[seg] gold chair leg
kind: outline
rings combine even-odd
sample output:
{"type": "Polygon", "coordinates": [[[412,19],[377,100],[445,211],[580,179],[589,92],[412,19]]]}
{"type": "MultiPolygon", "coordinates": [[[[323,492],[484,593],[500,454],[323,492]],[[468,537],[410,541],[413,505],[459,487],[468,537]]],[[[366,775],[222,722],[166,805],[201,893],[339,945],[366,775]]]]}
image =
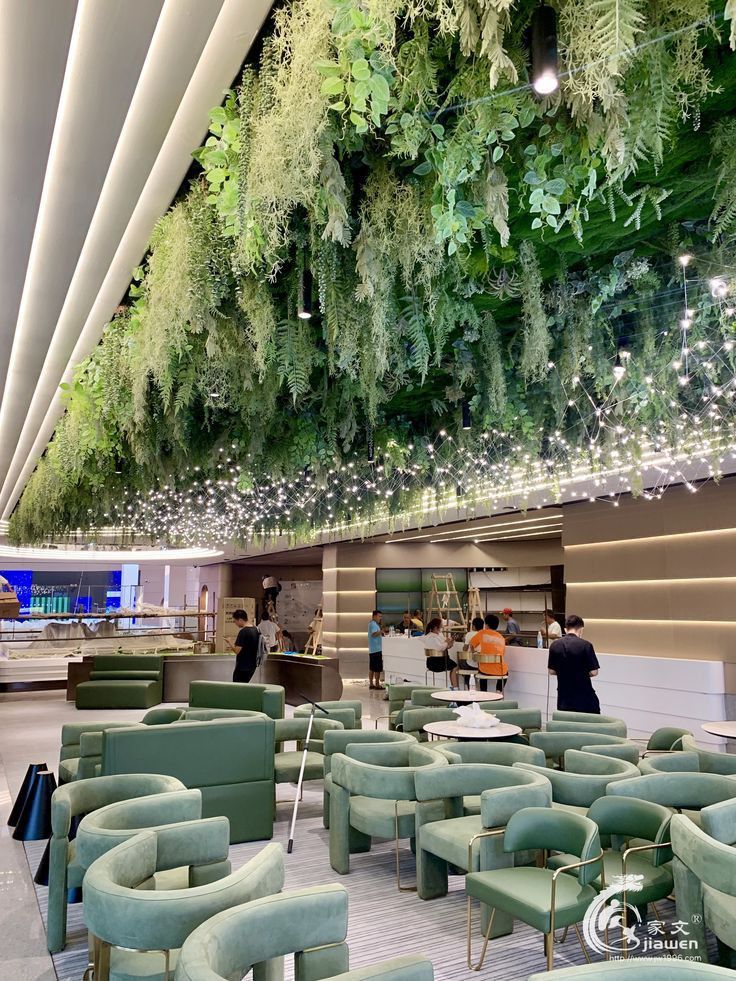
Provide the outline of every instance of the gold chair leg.
{"type": "Polygon", "coordinates": [[[558,939],[554,937],[554,942],[558,944],[564,944],[567,938],[569,927],[566,926],[563,930],[561,937],[558,939]]]}
{"type": "Polygon", "coordinates": [[[170,973],[170,950],[168,949],[163,950],[165,962],[164,981],[170,981],[171,976],[170,973]]]}
{"type": "Polygon", "coordinates": [[[110,966],[111,948],[110,944],[97,938],[98,948],[94,974],[95,981],[109,981],[110,973],[110,966]]]}
{"type": "Polygon", "coordinates": [[[651,902],[652,907],[658,920],[663,927],[664,925],[664,921],[655,903],[651,902]]]}
{"type": "Polygon", "coordinates": [[[491,909],[488,926],[485,935],[479,962],[475,966],[472,962],[472,899],[468,895],[467,900],[467,955],[466,959],[468,968],[474,971],[479,971],[483,965],[489,941],[495,915],[495,908],[491,909]]]}
{"type": "Polygon", "coordinates": [[[576,923],[574,926],[578,941],[587,963],[591,963],[591,959],[589,955],[588,951],[584,943],[580,930],[579,925],[576,923]]]}
{"type": "Polygon", "coordinates": [[[554,948],[553,933],[544,934],[545,941],[544,939],[546,953],[547,971],[553,970],[554,958],[554,948]]]}

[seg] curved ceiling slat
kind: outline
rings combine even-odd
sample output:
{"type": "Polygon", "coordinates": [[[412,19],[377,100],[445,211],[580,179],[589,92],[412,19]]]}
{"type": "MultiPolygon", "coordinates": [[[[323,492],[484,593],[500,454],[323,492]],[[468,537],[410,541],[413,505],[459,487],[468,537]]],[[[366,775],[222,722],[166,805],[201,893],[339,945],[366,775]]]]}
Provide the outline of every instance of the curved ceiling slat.
{"type": "Polygon", "coordinates": [[[90,352],[128,285],[132,269],[139,263],[154,224],[168,206],[191,162],[191,153],[206,133],[208,112],[237,73],[271,5],[271,0],[167,0],[152,36],[146,59],[135,74],[135,91],[100,193],[95,194],[85,240],[51,333],[35,388],[26,391],[26,412],[21,404],[14,433],[12,425],[0,424],[0,508],[7,518],[54,429],[61,407],[57,394],[59,382],[70,377],[74,366],[90,352]],[[6,458],[3,446],[11,451],[6,458]]]}

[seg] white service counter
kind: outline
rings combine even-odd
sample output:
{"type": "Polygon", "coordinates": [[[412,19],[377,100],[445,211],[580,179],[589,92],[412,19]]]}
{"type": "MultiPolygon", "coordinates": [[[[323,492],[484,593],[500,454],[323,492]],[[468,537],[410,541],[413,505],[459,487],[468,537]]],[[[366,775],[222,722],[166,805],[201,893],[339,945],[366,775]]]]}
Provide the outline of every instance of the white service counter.
{"type": "MultiPolygon", "coordinates": [[[[643,737],[662,726],[677,726],[691,730],[699,742],[714,749],[725,748],[725,740],[701,730],[702,722],[726,720],[725,671],[723,662],[693,658],[681,659],[598,653],[600,672],[593,682],[601,704],[601,712],[624,720],[632,737],[643,737]]],[[[506,698],[517,700],[522,707],[540,707],[544,719],[550,716],[556,705],[556,680],[547,673],[548,650],[511,645],[505,650],[510,675],[505,691],[506,698]]],[[[420,684],[431,683],[431,676],[425,679],[426,659],[421,638],[387,637],[382,641],[386,681],[397,683],[404,681],[420,684]]],[[[452,657],[456,660],[462,646],[456,644],[452,657]]]]}

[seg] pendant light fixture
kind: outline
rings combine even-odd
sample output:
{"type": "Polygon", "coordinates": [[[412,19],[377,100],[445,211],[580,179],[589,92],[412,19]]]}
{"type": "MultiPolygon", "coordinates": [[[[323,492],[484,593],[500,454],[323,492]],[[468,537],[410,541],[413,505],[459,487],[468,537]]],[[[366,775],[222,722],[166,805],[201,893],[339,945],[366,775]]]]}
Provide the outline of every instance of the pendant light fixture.
{"type": "Polygon", "coordinates": [[[559,88],[556,13],[552,7],[542,3],[533,13],[531,23],[531,51],[532,87],[539,96],[546,96],[551,94],[559,88]]]}

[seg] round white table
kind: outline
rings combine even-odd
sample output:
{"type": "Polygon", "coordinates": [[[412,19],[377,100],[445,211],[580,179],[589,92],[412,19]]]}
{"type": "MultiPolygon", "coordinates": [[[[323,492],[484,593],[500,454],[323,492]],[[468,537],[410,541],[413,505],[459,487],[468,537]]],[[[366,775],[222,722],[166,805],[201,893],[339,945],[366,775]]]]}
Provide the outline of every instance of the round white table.
{"type": "Polygon", "coordinates": [[[469,703],[480,702],[489,702],[503,699],[503,693],[499,692],[488,692],[477,690],[460,690],[456,691],[448,690],[432,692],[432,699],[443,702],[469,703]]]}
{"type": "Polygon", "coordinates": [[[702,724],[701,728],[705,731],[711,734],[724,737],[728,739],[732,739],[736,740],[736,721],[716,721],[702,724]]]}
{"type": "Polygon", "coordinates": [[[436,736],[461,740],[483,740],[508,738],[521,734],[521,727],[506,723],[500,723],[492,727],[476,728],[465,726],[458,722],[446,721],[438,721],[425,724],[423,728],[425,732],[436,736]]]}

